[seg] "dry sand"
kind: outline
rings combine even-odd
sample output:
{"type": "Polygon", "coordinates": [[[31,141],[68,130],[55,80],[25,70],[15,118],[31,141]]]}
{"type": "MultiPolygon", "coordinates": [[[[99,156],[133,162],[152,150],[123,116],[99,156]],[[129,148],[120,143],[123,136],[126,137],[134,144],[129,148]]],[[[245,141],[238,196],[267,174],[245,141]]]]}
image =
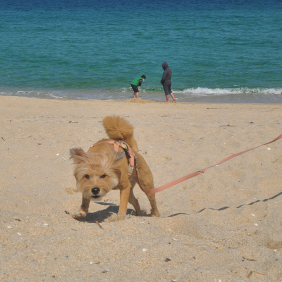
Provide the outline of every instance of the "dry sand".
{"type": "MultiPolygon", "coordinates": [[[[66,101],[0,96],[1,131],[0,136],[1,155],[0,238],[1,246],[0,281],[218,281],[282,281],[282,140],[256,149],[211,169],[202,174],[157,194],[157,201],[161,217],[155,218],[147,216],[135,217],[130,203],[128,207],[128,214],[133,213],[124,220],[108,221],[110,216],[118,211],[119,191],[112,191],[102,202],[90,204],[90,212],[84,221],[73,220],[70,214],[78,210],[81,202],[81,194],[75,192],[75,180],[72,173],[73,168],[69,156],[69,148],[81,147],[87,150],[93,143],[106,136],[101,121],[107,115],[118,114],[129,120],[135,126],[135,134],[141,153],[146,159],[153,173],[156,187],[220,161],[230,155],[270,141],[282,133],[282,104],[222,104],[150,103],[142,100],[114,101],[66,101]]],[[[134,190],[143,209],[149,214],[149,202],[137,185],[134,190]]]]}

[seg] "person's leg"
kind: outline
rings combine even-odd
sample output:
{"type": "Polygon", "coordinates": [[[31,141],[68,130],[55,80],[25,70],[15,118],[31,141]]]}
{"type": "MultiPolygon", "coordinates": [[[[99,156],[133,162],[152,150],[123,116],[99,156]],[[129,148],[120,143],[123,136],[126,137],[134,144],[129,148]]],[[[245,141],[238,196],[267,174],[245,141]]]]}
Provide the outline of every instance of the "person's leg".
{"type": "Polygon", "coordinates": [[[170,94],[173,100],[173,102],[176,102],[173,92],[170,93],[170,94]]]}
{"type": "Polygon", "coordinates": [[[139,90],[136,86],[131,84],[131,86],[134,92],[133,97],[134,98],[138,98],[139,96],[139,90]]]}
{"type": "Polygon", "coordinates": [[[166,103],[170,102],[169,101],[169,95],[165,95],[166,97],[166,103]]]}
{"type": "Polygon", "coordinates": [[[169,86],[164,84],[163,87],[166,99],[166,103],[170,102],[169,101],[169,97],[170,91],[169,90],[169,86]]]}

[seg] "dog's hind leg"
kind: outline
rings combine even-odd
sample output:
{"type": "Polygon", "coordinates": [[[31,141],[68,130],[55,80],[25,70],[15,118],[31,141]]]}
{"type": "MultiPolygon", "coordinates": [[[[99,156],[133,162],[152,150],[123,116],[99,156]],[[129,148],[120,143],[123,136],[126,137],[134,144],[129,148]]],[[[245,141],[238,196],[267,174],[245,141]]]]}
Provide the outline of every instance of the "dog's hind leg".
{"type": "Polygon", "coordinates": [[[133,193],[133,187],[132,187],[129,198],[129,203],[132,204],[136,212],[137,217],[138,216],[141,216],[142,214],[138,200],[136,199],[133,193]]]}
{"type": "MultiPolygon", "coordinates": [[[[144,181],[144,176],[141,180],[140,178],[140,183],[145,190],[150,190],[154,188],[154,184],[152,175],[151,171],[149,171],[146,176],[147,176],[144,181]]],[[[160,214],[159,213],[156,202],[155,194],[149,194],[145,193],[148,198],[152,209],[151,210],[151,215],[159,217],[160,214]]]]}
{"type": "Polygon", "coordinates": [[[134,208],[136,212],[137,217],[138,216],[142,215],[142,214],[138,200],[135,197],[133,191],[133,189],[136,183],[136,179],[135,178],[131,178],[130,181],[131,185],[131,189],[129,198],[129,202],[134,208]]]}
{"type": "Polygon", "coordinates": [[[160,214],[159,213],[156,202],[155,195],[156,194],[146,194],[148,198],[152,208],[151,213],[152,216],[157,216],[158,218],[160,214]]]}
{"type": "MultiPolygon", "coordinates": [[[[150,190],[154,188],[154,185],[153,176],[150,169],[149,168],[145,162],[146,166],[143,163],[143,167],[144,166],[142,170],[140,168],[139,173],[140,171],[139,176],[140,183],[143,189],[148,190],[150,190]]],[[[155,196],[155,194],[146,194],[146,195],[148,198],[152,209],[151,211],[151,215],[154,216],[159,216],[159,212],[157,206],[155,196]]]]}

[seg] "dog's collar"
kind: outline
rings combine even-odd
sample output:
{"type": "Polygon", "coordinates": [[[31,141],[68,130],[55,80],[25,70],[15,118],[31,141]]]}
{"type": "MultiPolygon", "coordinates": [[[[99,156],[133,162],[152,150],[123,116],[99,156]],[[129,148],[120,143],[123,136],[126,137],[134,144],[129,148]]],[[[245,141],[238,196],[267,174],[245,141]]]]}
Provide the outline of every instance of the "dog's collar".
{"type": "MultiPolygon", "coordinates": [[[[136,157],[130,146],[125,142],[121,140],[117,141],[113,140],[108,140],[104,142],[113,145],[115,151],[118,152],[120,146],[123,150],[124,150],[126,155],[128,159],[129,165],[128,171],[129,177],[133,172],[133,170],[135,166],[135,162],[137,161],[136,157]]],[[[100,142],[98,142],[91,146],[92,147],[93,147],[99,143],[100,145],[100,142]]]]}

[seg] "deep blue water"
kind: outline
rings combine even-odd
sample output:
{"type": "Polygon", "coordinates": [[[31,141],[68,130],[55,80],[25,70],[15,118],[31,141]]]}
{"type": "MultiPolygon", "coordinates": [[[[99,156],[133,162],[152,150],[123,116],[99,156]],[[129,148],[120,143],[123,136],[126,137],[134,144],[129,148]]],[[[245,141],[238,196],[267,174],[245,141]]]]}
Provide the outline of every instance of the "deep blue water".
{"type": "Polygon", "coordinates": [[[212,1],[178,1],[174,2],[165,0],[122,1],[50,0],[0,0],[0,94],[49,98],[82,99],[129,99],[132,94],[130,83],[135,77],[145,74],[148,79],[142,84],[140,97],[146,99],[165,100],[160,80],[163,72],[161,65],[163,61],[167,61],[173,72],[172,81],[172,88],[179,101],[267,102],[282,103],[282,1],[244,1],[238,0],[212,1]]]}

